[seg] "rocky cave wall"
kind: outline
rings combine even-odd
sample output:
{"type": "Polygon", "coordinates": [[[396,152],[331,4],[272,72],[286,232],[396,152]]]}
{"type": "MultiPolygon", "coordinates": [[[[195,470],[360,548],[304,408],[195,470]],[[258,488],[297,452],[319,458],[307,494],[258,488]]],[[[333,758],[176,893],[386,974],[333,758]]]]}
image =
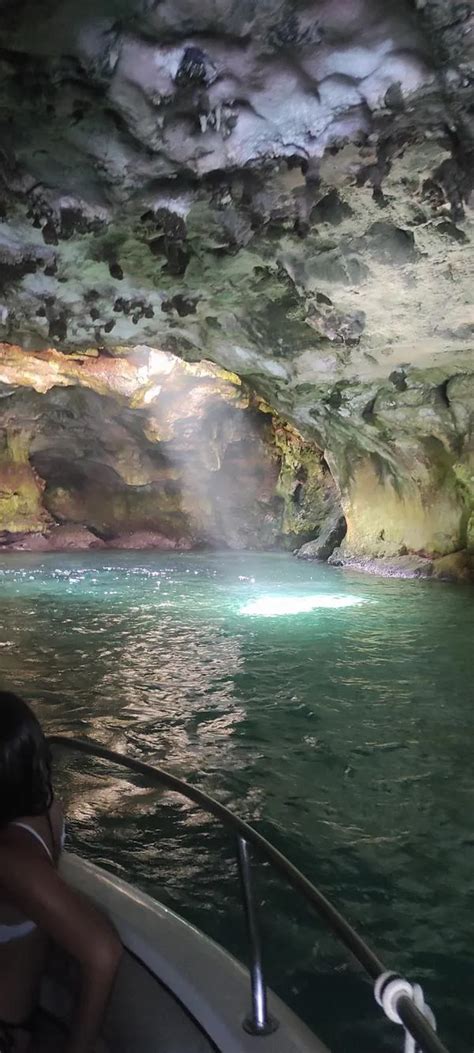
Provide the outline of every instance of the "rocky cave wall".
{"type": "Polygon", "coordinates": [[[342,538],[344,526],[337,489],[320,450],[243,387],[239,379],[208,363],[189,365],[174,356],[141,347],[125,359],[88,355],[66,356],[54,350],[28,354],[12,346],[0,348],[0,544],[12,550],[41,550],[76,547],[188,548],[205,545],[260,549],[293,548],[317,536],[328,518],[337,527],[332,546],[342,538]]]}
{"type": "MultiPolygon", "coordinates": [[[[2,36],[0,99],[0,340],[38,351],[54,345],[67,355],[88,351],[123,362],[136,345],[162,349],[189,361],[210,359],[236,374],[323,451],[339,489],[348,527],[341,551],[333,557],[342,561],[454,556],[463,568],[473,549],[473,441],[474,329],[472,236],[474,6],[472,1],[430,0],[245,0],[238,5],[225,0],[99,0],[92,5],[66,0],[38,4],[28,0],[0,4],[2,36]]],[[[26,484],[28,469],[17,453],[26,484]]]]}

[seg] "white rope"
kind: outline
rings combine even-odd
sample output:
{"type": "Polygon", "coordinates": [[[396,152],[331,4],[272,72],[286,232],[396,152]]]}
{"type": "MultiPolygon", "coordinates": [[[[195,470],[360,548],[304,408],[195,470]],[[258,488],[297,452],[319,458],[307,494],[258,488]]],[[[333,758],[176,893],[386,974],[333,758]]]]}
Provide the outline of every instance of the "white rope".
{"type": "MultiPolygon", "coordinates": [[[[377,979],[374,989],[376,1001],[382,1008],[388,1019],[397,1024],[404,1026],[397,1009],[399,999],[403,996],[410,998],[415,1006],[425,1017],[433,1029],[436,1030],[436,1021],[434,1015],[429,1006],[425,1003],[423,991],[419,984],[411,984],[406,980],[392,973],[384,973],[377,979]]],[[[418,1053],[418,1048],[415,1040],[405,1027],[405,1038],[404,1053],[418,1053]]]]}

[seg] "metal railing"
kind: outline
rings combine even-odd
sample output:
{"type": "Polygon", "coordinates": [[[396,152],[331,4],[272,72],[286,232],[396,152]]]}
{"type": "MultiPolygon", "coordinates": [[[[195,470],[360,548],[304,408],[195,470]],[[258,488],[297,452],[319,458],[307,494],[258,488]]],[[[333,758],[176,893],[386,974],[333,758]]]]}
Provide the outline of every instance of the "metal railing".
{"type": "MultiPolygon", "coordinates": [[[[324,895],[276,848],[265,838],[228,808],[204,792],[162,769],[114,751],[89,740],[56,735],[49,736],[50,744],[117,764],[145,777],[149,781],[183,796],[214,817],[237,837],[237,857],[242,889],[242,896],[246,917],[251,959],[250,969],[252,1004],[251,1013],[244,1023],[245,1030],[256,1036],[269,1034],[279,1026],[268,1014],[261,948],[253,890],[249,850],[249,845],[253,846],[295,890],[299,892],[345,947],[356,959],[374,983],[384,975],[391,977],[385,965],[355,930],[324,895]]],[[[423,1053],[448,1053],[428,1019],[409,996],[403,993],[397,999],[396,1010],[399,1020],[423,1053]]]]}

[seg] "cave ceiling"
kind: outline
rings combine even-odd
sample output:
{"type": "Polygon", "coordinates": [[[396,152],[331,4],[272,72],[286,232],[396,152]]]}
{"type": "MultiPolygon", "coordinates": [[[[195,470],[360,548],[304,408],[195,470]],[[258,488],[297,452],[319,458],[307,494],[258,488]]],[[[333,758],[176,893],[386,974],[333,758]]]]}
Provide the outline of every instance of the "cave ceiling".
{"type": "Polygon", "coordinates": [[[472,370],[474,333],[472,234],[474,8],[472,4],[425,0],[334,0],[306,3],[301,0],[160,0],[4,0],[0,5],[0,340],[37,351],[53,346],[62,351],[122,355],[137,344],[158,348],[190,360],[211,359],[244,377],[303,428],[314,428],[324,442],[345,388],[352,393],[348,413],[357,416],[388,382],[396,394],[406,383],[439,385],[472,370]]]}
{"type": "Polygon", "coordinates": [[[23,348],[28,384],[41,391],[40,355],[53,346],[61,355],[127,358],[137,346],[171,353],[189,361],[211,360],[249,381],[253,389],[324,448],[342,494],[353,484],[356,453],[375,458],[369,472],[396,485],[421,487],[427,517],[442,479],[459,479],[470,493],[474,393],[473,224],[473,111],[474,4],[441,0],[239,0],[0,0],[0,160],[0,379],[7,383],[8,344],[23,348]]]}

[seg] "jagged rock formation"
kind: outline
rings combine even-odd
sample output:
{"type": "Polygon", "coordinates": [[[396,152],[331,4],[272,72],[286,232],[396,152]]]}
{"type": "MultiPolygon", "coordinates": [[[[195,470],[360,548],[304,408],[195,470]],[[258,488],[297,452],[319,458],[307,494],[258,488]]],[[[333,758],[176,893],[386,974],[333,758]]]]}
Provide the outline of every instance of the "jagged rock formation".
{"type": "Polygon", "coordinates": [[[0,348],[0,543],[21,550],[80,547],[188,548],[203,544],[236,548],[291,548],[317,533],[326,516],[340,505],[337,491],[321,452],[244,388],[239,379],[208,363],[189,365],[171,355],[142,347],[125,359],[66,355],[53,351],[29,354],[12,346],[0,348]]]}
{"type": "Polygon", "coordinates": [[[36,349],[56,346],[66,353],[93,348],[112,356],[144,343],[194,361],[206,357],[243,377],[263,397],[323,449],[340,492],[348,528],[339,559],[402,558],[406,552],[436,557],[472,549],[474,489],[472,452],[474,355],[472,223],[474,14],[472,2],[444,0],[245,0],[238,4],[225,0],[98,0],[92,5],[73,0],[3,0],[0,104],[2,209],[0,225],[0,339],[36,349]]]}
{"type": "Polygon", "coordinates": [[[304,543],[299,550],[297,554],[300,559],[327,561],[338,549],[339,543],[344,539],[346,532],[346,522],[341,509],[336,507],[332,515],[328,515],[324,520],[319,531],[316,538],[304,543]]]}

